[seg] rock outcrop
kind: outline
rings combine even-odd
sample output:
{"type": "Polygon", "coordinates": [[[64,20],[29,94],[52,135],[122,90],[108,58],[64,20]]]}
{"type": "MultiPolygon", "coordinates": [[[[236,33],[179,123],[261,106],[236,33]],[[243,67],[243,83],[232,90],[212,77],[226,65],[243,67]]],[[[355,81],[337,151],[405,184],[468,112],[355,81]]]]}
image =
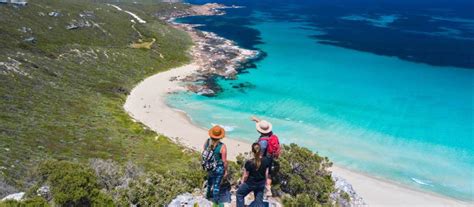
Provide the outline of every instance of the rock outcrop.
{"type": "Polygon", "coordinates": [[[191,48],[190,52],[195,63],[200,66],[199,71],[195,74],[180,80],[194,86],[187,87],[189,90],[203,96],[214,96],[220,92],[220,88],[215,83],[216,77],[221,77],[227,79],[236,79],[240,69],[245,68],[251,60],[258,58],[260,52],[258,51],[241,48],[234,42],[216,35],[215,33],[202,31],[196,29],[197,25],[178,23],[174,22],[174,18],[180,18],[189,16],[200,15],[200,16],[221,15],[226,13],[221,9],[230,8],[240,8],[235,6],[229,7],[219,4],[206,4],[202,5],[192,5],[189,9],[172,12],[164,16],[160,16],[160,18],[167,21],[176,28],[186,31],[191,37],[195,45],[191,48]],[[202,80],[203,76],[206,80],[202,80]]]}
{"type": "Polygon", "coordinates": [[[11,194],[1,199],[1,201],[6,201],[11,200],[18,201],[22,201],[25,195],[25,192],[21,192],[17,193],[11,194]]]}
{"type": "MultiPolygon", "coordinates": [[[[202,207],[211,207],[213,203],[210,201],[206,199],[201,195],[194,195],[190,193],[185,193],[176,197],[168,206],[169,207],[193,207],[197,205],[197,206],[202,207]]],[[[269,207],[283,207],[283,206],[278,200],[273,198],[270,198],[263,201],[267,202],[269,207]]],[[[230,203],[225,203],[224,206],[235,207],[236,205],[236,199],[234,194],[232,197],[232,202],[230,203]]],[[[247,198],[245,202],[246,205],[250,205],[252,201],[251,196],[247,196],[247,198]]]]}
{"type": "Polygon", "coordinates": [[[332,178],[335,184],[335,187],[336,191],[330,195],[330,198],[337,204],[342,207],[354,207],[367,206],[362,197],[361,197],[356,193],[351,184],[347,182],[348,181],[343,178],[338,176],[333,173],[332,178]]]}
{"type": "MultiPolygon", "coordinates": [[[[52,199],[52,195],[49,186],[42,186],[36,190],[36,195],[42,197],[47,201],[51,201],[52,199]]],[[[1,201],[7,201],[11,200],[16,201],[23,201],[27,198],[25,198],[26,193],[24,192],[17,192],[19,193],[14,193],[7,195],[1,199],[0,200],[1,201]]]]}
{"type": "MultiPolygon", "coordinates": [[[[10,185],[6,183],[2,177],[0,175],[0,198],[2,198],[12,193],[17,192],[18,192],[17,189],[10,185]]],[[[0,170],[2,170],[2,167],[4,166],[0,166],[0,170]]]]}
{"type": "Polygon", "coordinates": [[[178,196],[173,200],[171,202],[168,206],[169,207],[193,207],[197,205],[197,206],[202,207],[212,206],[212,202],[209,201],[201,196],[196,196],[190,193],[186,193],[178,196]]]}

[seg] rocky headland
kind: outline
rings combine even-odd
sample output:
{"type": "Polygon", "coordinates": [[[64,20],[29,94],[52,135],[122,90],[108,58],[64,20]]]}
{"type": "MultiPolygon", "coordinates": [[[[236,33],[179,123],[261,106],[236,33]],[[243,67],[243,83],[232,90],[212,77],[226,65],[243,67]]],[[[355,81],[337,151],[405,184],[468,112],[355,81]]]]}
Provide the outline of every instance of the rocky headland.
{"type": "MultiPolygon", "coordinates": [[[[190,16],[196,16],[225,15],[224,9],[233,8],[240,8],[237,6],[230,7],[219,4],[211,3],[203,5],[193,5],[187,10],[169,14],[165,19],[173,26],[187,32],[193,40],[194,44],[190,51],[194,63],[199,66],[199,70],[195,73],[179,80],[187,83],[188,90],[206,96],[215,96],[221,89],[215,82],[216,78],[220,78],[233,79],[237,78],[240,69],[245,68],[247,63],[261,55],[258,51],[241,48],[234,42],[219,36],[211,32],[200,31],[196,29],[199,25],[192,24],[176,23],[174,19],[190,16]]],[[[172,80],[178,80],[177,77],[172,80]]]]}

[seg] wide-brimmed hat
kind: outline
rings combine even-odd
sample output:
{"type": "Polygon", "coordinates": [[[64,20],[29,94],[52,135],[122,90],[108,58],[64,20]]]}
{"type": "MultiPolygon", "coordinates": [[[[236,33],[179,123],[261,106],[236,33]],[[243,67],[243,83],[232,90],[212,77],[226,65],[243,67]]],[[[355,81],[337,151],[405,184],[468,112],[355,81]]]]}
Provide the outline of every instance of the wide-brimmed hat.
{"type": "Polygon", "coordinates": [[[263,134],[267,134],[271,132],[272,130],[272,124],[269,122],[265,120],[262,120],[256,123],[256,127],[257,131],[263,134]]]}
{"type": "Polygon", "coordinates": [[[214,126],[210,129],[209,130],[209,134],[210,138],[217,139],[221,139],[225,137],[225,130],[221,127],[217,125],[215,126],[214,126]]]}

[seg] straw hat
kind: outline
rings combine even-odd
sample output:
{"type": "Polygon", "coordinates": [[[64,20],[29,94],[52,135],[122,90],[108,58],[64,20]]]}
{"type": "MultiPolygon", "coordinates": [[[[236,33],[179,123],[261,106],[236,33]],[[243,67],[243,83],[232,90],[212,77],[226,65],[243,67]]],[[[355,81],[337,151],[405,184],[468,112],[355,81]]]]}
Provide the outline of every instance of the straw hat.
{"type": "Polygon", "coordinates": [[[217,125],[215,126],[210,129],[209,130],[209,134],[210,138],[216,139],[220,139],[224,138],[225,134],[225,130],[221,127],[217,125]]]}
{"type": "Polygon", "coordinates": [[[267,134],[271,132],[272,130],[272,124],[267,121],[263,120],[260,121],[256,123],[256,127],[257,131],[263,134],[267,134]]]}

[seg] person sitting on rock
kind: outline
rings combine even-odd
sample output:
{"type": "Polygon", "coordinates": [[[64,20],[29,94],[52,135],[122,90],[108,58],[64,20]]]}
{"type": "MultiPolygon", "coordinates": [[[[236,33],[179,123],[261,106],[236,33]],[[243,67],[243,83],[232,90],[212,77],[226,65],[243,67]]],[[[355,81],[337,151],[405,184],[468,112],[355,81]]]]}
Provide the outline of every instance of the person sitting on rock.
{"type": "Polygon", "coordinates": [[[227,152],[226,145],[220,141],[225,137],[225,130],[219,126],[215,126],[210,129],[208,133],[210,138],[206,140],[201,157],[202,165],[203,169],[207,171],[208,173],[207,189],[206,198],[213,201],[215,204],[219,204],[220,190],[221,183],[223,179],[227,174],[227,152]]]}
{"type": "Polygon", "coordinates": [[[244,207],[245,201],[245,197],[251,192],[253,192],[255,199],[250,206],[256,207],[260,207],[264,206],[263,200],[264,192],[269,179],[270,158],[262,156],[262,148],[258,143],[254,143],[252,146],[253,159],[247,161],[244,166],[243,175],[241,181],[242,182],[238,188],[236,197],[237,199],[237,207],[244,207]]]}

